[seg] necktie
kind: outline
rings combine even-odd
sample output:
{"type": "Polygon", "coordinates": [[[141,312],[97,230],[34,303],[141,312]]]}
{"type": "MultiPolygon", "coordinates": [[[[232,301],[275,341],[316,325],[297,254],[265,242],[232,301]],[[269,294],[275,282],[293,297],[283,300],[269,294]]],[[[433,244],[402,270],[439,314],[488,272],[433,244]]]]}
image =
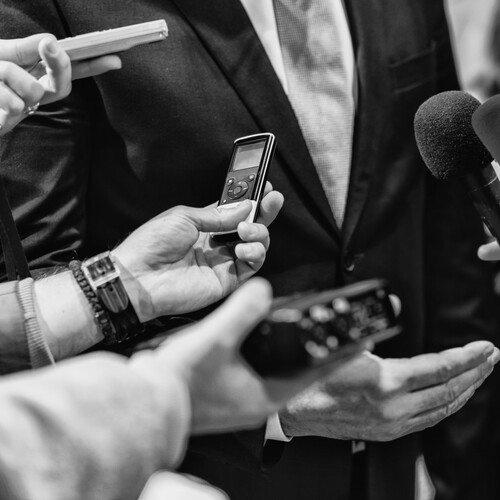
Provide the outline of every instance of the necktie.
{"type": "Polygon", "coordinates": [[[277,26],[288,87],[288,97],[295,113],[327,198],[338,226],[342,225],[348,188],[352,148],[352,142],[354,119],[354,100],[342,54],[341,42],[330,3],[342,0],[273,0],[277,26]]]}

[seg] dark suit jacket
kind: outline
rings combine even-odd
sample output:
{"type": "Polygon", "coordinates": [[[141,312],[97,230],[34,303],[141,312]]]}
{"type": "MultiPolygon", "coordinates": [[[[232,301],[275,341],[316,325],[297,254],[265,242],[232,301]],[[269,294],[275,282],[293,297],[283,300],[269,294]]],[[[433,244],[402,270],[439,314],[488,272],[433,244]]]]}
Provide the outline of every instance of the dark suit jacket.
{"type": "MultiPolygon", "coordinates": [[[[493,335],[494,323],[489,269],[478,261],[474,252],[482,238],[482,226],[461,192],[453,185],[436,185],[420,162],[414,143],[412,121],[417,106],[434,92],[457,87],[443,8],[438,0],[381,0],[347,1],[359,77],[359,98],[351,179],[344,225],[341,232],[335,224],[296,119],[270,63],[242,6],[236,0],[86,0],[1,0],[0,24],[3,37],[22,36],[45,30],[62,37],[161,18],[169,22],[169,40],[122,54],[124,70],[75,84],[73,94],[61,104],[44,108],[2,143],[1,159],[17,221],[32,265],[47,266],[71,258],[75,250],[86,256],[112,246],[138,225],[163,210],[177,204],[201,206],[217,200],[228,164],[231,142],[237,137],[262,131],[275,132],[279,144],[269,180],[285,195],[286,204],[271,229],[272,243],[262,274],[272,282],[276,296],[309,289],[325,289],[373,277],[388,278],[403,301],[404,333],[377,349],[382,356],[411,356],[426,350],[439,350],[493,335]]],[[[276,466],[266,468],[266,480],[259,474],[263,462],[262,431],[194,440],[185,468],[225,488],[233,499],[348,499],[351,465],[351,443],[317,438],[299,438],[286,445],[276,466]]],[[[428,462],[444,493],[441,498],[472,498],[471,481],[486,467],[495,442],[488,433],[489,392],[481,390],[462,412],[434,430],[427,451],[428,462]]],[[[368,444],[366,478],[371,500],[413,499],[415,458],[422,451],[418,435],[391,442],[368,444]]],[[[492,475],[478,479],[479,489],[492,475]]]]}

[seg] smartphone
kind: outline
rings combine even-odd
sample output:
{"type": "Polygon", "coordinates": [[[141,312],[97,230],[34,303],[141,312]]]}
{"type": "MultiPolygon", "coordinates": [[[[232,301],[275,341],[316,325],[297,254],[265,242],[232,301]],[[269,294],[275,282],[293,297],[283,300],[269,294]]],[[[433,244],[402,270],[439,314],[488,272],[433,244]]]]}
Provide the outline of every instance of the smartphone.
{"type": "MultiPolygon", "coordinates": [[[[252,201],[252,209],[246,220],[248,222],[255,222],[258,216],[261,202],[265,187],[268,170],[274,155],[276,144],[275,136],[271,133],[262,133],[239,138],[234,141],[229,167],[218,205],[221,209],[228,208],[233,208],[244,201],[248,200],[252,201]]],[[[210,233],[213,239],[220,242],[230,242],[240,240],[237,231],[210,233]]]]}
{"type": "Polygon", "coordinates": [[[69,38],[58,40],[59,45],[68,55],[72,61],[77,61],[95,58],[100,56],[122,52],[138,45],[161,41],[166,39],[168,35],[168,28],[165,20],[157,20],[150,22],[142,23],[118,28],[84,34],[69,38]]]}
{"type": "Polygon", "coordinates": [[[367,342],[374,343],[382,341],[400,333],[402,328],[394,311],[389,295],[388,282],[376,279],[362,281],[345,287],[319,292],[311,292],[289,297],[276,299],[267,318],[252,331],[242,344],[241,353],[252,368],[263,377],[286,377],[316,366],[330,364],[352,355],[360,350],[360,345],[367,342]]]}

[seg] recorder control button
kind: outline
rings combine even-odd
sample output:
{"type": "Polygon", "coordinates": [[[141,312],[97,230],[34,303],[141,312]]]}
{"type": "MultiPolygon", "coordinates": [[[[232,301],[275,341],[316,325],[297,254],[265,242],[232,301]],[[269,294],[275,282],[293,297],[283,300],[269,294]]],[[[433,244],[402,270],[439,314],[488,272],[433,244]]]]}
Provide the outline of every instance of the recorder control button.
{"type": "Polygon", "coordinates": [[[247,192],[249,187],[248,183],[244,181],[240,181],[236,185],[232,185],[228,190],[228,196],[232,199],[237,199],[241,197],[247,192]]]}
{"type": "Polygon", "coordinates": [[[234,183],[235,179],[233,178],[229,178],[228,180],[227,178],[226,184],[228,185],[232,185],[234,183]]]}
{"type": "Polygon", "coordinates": [[[255,176],[256,175],[252,174],[248,177],[248,181],[253,181],[255,178],[255,176]]]}

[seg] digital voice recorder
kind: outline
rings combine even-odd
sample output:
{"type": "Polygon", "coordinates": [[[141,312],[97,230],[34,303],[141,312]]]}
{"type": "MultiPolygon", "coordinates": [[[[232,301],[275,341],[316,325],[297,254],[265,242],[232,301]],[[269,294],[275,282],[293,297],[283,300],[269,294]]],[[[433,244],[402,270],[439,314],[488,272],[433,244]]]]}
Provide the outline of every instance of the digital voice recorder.
{"type": "MultiPolygon", "coordinates": [[[[252,210],[245,221],[254,223],[258,217],[260,205],[265,188],[267,172],[273,157],[276,145],[275,136],[271,133],[262,133],[239,138],[234,141],[230,164],[224,185],[221,197],[218,204],[219,208],[233,208],[244,201],[248,200],[252,201],[252,210]]],[[[239,241],[238,231],[229,231],[227,232],[211,233],[212,238],[220,242],[239,241]]]]}
{"type": "Polygon", "coordinates": [[[277,298],[268,317],[255,328],[244,341],[241,348],[243,356],[257,373],[265,377],[281,377],[293,374],[319,365],[332,364],[355,353],[359,348],[359,344],[368,341],[375,343],[389,338],[401,332],[401,327],[389,297],[387,281],[374,279],[352,284],[342,288],[318,292],[311,292],[292,297],[277,298]]]}

